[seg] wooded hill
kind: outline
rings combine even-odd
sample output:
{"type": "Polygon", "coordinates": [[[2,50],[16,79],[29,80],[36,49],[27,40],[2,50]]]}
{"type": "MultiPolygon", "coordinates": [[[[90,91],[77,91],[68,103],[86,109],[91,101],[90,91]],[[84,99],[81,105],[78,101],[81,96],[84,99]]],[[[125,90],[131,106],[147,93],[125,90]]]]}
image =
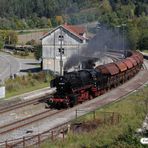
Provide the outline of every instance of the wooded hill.
{"type": "MultiPolygon", "coordinates": [[[[65,19],[70,23],[74,24],[87,22],[88,21],[92,21],[97,19],[101,16],[105,14],[104,19],[106,19],[108,13],[110,20],[112,16],[113,17],[117,19],[130,19],[136,17],[144,16],[148,15],[148,7],[147,0],[22,0],[0,0],[0,21],[1,23],[0,28],[3,29],[18,29],[39,27],[40,28],[50,26],[54,26],[60,23],[65,19]],[[55,17],[57,16],[61,16],[63,18],[55,17]]],[[[110,21],[109,19],[107,20],[110,21]]]]}
{"type": "Polygon", "coordinates": [[[14,29],[14,30],[18,29],[41,28],[50,27],[54,27],[65,22],[72,24],[78,24],[90,22],[94,21],[98,21],[102,24],[106,24],[108,26],[112,27],[112,28],[122,24],[127,24],[126,31],[128,36],[131,43],[131,47],[134,49],[138,47],[140,49],[147,49],[148,39],[148,0],[0,0],[0,29],[14,29]]]}

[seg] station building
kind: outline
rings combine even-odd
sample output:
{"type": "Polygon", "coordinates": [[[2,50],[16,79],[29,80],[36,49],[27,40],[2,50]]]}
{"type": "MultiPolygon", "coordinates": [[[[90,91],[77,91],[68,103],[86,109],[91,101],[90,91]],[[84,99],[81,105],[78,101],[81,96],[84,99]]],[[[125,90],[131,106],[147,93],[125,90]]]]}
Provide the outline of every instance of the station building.
{"type": "Polygon", "coordinates": [[[86,36],[86,31],[84,27],[82,27],[74,25],[70,25],[64,24],[65,25],[61,25],[47,33],[41,38],[42,42],[42,62],[43,62],[42,66],[43,70],[50,70],[55,72],[59,72],[60,68],[60,63],[59,65],[60,59],[60,49],[62,45],[63,52],[62,57],[64,64],[67,60],[72,54],[79,54],[81,49],[86,46],[88,42],[88,38],[86,36]]]}

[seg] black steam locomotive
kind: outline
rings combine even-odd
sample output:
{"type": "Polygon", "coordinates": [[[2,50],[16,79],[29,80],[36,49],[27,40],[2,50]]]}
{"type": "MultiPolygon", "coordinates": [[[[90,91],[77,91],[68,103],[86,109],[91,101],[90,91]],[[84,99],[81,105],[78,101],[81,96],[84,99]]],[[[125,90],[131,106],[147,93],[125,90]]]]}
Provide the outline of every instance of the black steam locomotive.
{"type": "Polygon", "coordinates": [[[94,97],[93,88],[95,89],[100,87],[100,85],[99,81],[101,77],[103,77],[101,73],[98,71],[94,69],[86,69],[84,70],[76,71],[67,73],[63,76],[56,77],[55,79],[51,81],[51,87],[56,87],[57,91],[54,95],[53,98],[50,98],[47,103],[51,106],[58,107],[66,107],[70,106],[71,107],[77,104],[78,103],[82,102],[85,100],[91,99],[94,97]]]}

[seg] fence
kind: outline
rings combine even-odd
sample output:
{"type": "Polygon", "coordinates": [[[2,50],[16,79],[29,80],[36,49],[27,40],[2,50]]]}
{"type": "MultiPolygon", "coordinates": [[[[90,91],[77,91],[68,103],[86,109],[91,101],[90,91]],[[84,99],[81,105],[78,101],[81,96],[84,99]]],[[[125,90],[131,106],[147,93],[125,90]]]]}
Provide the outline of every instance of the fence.
{"type": "Polygon", "coordinates": [[[88,132],[88,129],[93,129],[89,127],[96,127],[97,127],[101,125],[107,124],[111,125],[115,125],[119,123],[121,118],[121,116],[119,113],[111,112],[99,112],[99,115],[96,110],[95,110],[91,112],[90,113],[89,121],[93,121],[93,126],[90,124],[88,127],[88,120],[86,123],[85,118],[86,116],[84,114],[88,112],[88,110],[77,110],[76,109],[75,114],[76,119],[73,121],[65,123],[59,126],[44,132],[36,135],[30,136],[25,137],[13,140],[6,141],[4,142],[0,142],[0,147],[3,148],[24,148],[28,147],[32,145],[37,145],[35,146],[40,147],[41,143],[45,141],[46,140],[50,142],[55,141],[55,140],[60,138],[60,139],[64,140],[68,132],[71,131],[75,132],[75,130],[79,127],[83,130],[85,130],[81,128],[86,126],[88,132]],[[82,114],[83,116],[83,120],[80,116],[80,118],[77,117],[81,115],[82,114]],[[94,125],[94,123],[96,123],[95,126],[94,125]]]}
{"type": "MultiPolygon", "coordinates": [[[[119,113],[115,112],[98,112],[97,114],[97,110],[93,110],[93,111],[89,113],[93,115],[91,117],[90,115],[90,120],[95,120],[99,118],[100,119],[102,124],[113,124],[111,125],[116,124],[118,124],[121,118],[121,115],[119,113]]],[[[80,116],[78,119],[79,114],[80,112],[80,114],[84,112],[87,112],[87,110],[76,110],[76,120],[75,121],[79,120],[80,119],[81,120],[80,116]]],[[[84,120],[86,116],[84,114],[83,119],[84,120]]]]}

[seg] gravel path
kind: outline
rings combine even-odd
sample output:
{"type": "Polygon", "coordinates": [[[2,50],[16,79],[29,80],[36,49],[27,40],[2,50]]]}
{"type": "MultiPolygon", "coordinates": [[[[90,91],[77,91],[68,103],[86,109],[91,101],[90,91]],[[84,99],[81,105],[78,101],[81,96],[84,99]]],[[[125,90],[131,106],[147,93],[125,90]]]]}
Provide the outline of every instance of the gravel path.
{"type": "Polygon", "coordinates": [[[44,111],[48,109],[45,109],[45,104],[43,103],[39,103],[41,104],[34,104],[20,108],[21,109],[18,109],[5,113],[0,116],[0,127],[9,123],[10,123],[23,119],[27,117],[29,117],[44,111]]]}

